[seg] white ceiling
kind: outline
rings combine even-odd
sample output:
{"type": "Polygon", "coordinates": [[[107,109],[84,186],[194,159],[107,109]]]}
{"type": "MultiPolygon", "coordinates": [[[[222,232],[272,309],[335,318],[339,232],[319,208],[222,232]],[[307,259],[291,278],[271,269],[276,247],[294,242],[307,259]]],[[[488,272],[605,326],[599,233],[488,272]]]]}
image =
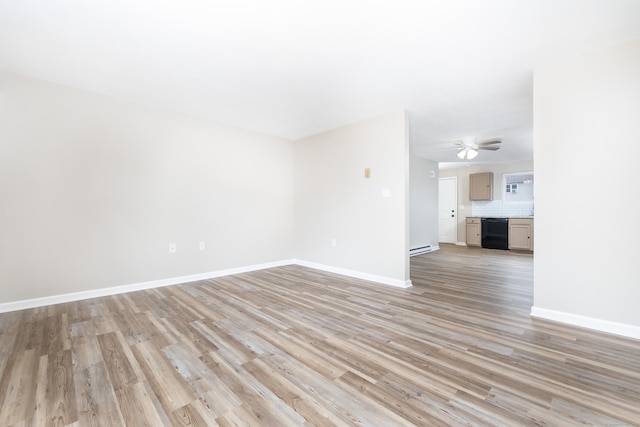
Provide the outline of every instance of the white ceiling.
{"type": "Polygon", "coordinates": [[[0,0],[0,69],[212,119],[216,121],[294,140],[333,128],[403,108],[410,112],[413,152],[439,162],[456,162],[455,150],[442,150],[448,142],[471,136],[481,139],[502,137],[502,148],[495,152],[483,152],[471,163],[532,160],[532,70],[539,66],[640,37],[640,0],[367,0],[109,0],[0,0]]]}

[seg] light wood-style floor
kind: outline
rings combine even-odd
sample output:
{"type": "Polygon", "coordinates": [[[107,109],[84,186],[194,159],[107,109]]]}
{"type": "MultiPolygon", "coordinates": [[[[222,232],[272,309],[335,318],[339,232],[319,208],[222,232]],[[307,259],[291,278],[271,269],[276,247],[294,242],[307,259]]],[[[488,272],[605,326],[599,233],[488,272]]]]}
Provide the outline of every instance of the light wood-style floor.
{"type": "Polygon", "coordinates": [[[277,426],[319,425],[324,426],[454,426],[585,425],[608,426],[640,425],[640,342],[533,319],[529,315],[532,299],[532,255],[443,245],[442,250],[412,258],[413,289],[397,289],[295,266],[289,266],[206,281],[21,311],[0,314],[0,426],[47,425],[160,426],[164,425],[277,426]]]}

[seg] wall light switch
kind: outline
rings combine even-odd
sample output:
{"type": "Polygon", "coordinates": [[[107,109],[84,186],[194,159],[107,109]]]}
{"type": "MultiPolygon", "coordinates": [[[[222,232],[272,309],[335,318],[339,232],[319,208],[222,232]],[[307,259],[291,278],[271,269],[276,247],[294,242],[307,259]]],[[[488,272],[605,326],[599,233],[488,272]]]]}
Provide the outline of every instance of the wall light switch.
{"type": "Polygon", "coordinates": [[[391,193],[390,189],[384,188],[381,191],[381,197],[386,198],[387,198],[391,197],[391,193]]]}
{"type": "Polygon", "coordinates": [[[206,243],[204,241],[200,241],[199,244],[199,249],[200,251],[204,251],[206,248],[206,243]]]}
{"type": "Polygon", "coordinates": [[[176,243],[170,243],[169,246],[169,253],[176,253],[177,251],[177,247],[176,243]]]}
{"type": "Polygon", "coordinates": [[[336,247],[337,245],[337,239],[333,238],[332,240],[331,238],[331,245],[332,247],[336,247]]]}
{"type": "Polygon", "coordinates": [[[370,178],[371,174],[371,172],[370,168],[365,168],[364,173],[364,177],[366,178],[370,178]]]}

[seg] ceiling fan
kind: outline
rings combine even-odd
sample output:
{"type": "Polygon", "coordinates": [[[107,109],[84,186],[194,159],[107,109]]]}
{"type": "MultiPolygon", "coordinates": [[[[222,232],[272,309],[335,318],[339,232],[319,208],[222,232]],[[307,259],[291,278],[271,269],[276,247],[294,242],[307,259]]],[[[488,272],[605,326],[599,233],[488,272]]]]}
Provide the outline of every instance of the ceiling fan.
{"type": "Polygon", "coordinates": [[[486,150],[495,151],[501,148],[495,144],[501,144],[502,140],[499,138],[495,138],[476,142],[474,137],[470,138],[466,138],[460,141],[456,141],[455,143],[459,150],[456,156],[463,160],[470,160],[475,158],[478,154],[478,150],[486,150]]]}

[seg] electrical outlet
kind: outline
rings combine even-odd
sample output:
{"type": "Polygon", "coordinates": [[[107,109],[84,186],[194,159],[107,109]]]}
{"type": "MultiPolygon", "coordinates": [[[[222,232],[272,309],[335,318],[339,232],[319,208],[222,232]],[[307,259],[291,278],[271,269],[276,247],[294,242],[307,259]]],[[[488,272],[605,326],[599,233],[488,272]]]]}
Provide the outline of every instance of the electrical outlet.
{"type": "Polygon", "coordinates": [[[206,248],[206,243],[204,241],[200,241],[199,244],[199,249],[200,251],[204,251],[206,248]]]}
{"type": "Polygon", "coordinates": [[[333,238],[332,240],[331,238],[331,245],[332,247],[336,247],[337,245],[337,239],[333,238]]]}
{"type": "Polygon", "coordinates": [[[169,246],[169,253],[176,253],[177,251],[177,247],[176,243],[170,243],[169,246]]]}

